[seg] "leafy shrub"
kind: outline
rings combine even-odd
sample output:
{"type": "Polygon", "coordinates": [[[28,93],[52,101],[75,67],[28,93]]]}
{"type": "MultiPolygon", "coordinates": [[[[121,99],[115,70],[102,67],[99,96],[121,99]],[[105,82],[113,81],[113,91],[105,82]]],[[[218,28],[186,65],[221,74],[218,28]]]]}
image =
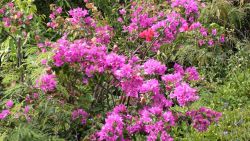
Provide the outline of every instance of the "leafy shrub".
{"type": "Polygon", "coordinates": [[[184,138],[179,139],[181,140],[194,140],[192,139],[199,140],[247,140],[249,137],[248,131],[249,132],[250,121],[249,116],[249,105],[250,105],[249,101],[250,95],[249,96],[250,88],[249,74],[249,69],[242,70],[242,68],[237,68],[238,71],[233,73],[229,75],[226,82],[222,85],[215,86],[213,93],[207,91],[203,92],[201,100],[193,105],[194,108],[200,105],[205,105],[215,109],[222,112],[223,114],[222,120],[215,126],[211,126],[206,133],[199,133],[195,131],[192,131],[191,134],[187,134],[184,138]]]}
{"type": "MultiPolygon", "coordinates": [[[[226,29],[215,23],[202,23],[200,17],[200,10],[204,7],[203,3],[194,0],[184,1],[133,1],[129,2],[103,1],[96,1],[92,2],[85,0],[83,5],[77,8],[75,2],[58,1],[58,5],[50,5],[51,12],[47,24],[43,23],[42,16],[35,15],[36,9],[30,1],[18,1],[1,4],[1,31],[5,36],[1,43],[4,49],[1,66],[3,70],[1,74],[1,83],[5,88],[1,103],[0,124],[3,128],[0,132],[3,138],[10,140],[42,140],[46,138],[50,140],[108,140],[168,140],[179,139],[196,131],[206,131],[210,125],[219,121],[221,113],[201,106],[206,105],[212,106],[202,99],[196,104],[190,105],[199,99],[198,93],[204,91],[202,87],[203,81],[193,64],[199,66],[201,70],[205,71],[204,65],[208,62],[213,62],[208,67],[215,65],[221,70],[218,66],[224,63],[231,49],[223,45],[227,40],[224,34],[226,29]],[[178,65],[176,61],[184,65],[178,65]]],[[[242,87],[231,87],[230,93],[234,93],[242,87]]],[[[230,96],[221,101],[231,101],[230,96]]],[[[241,99],[247,90],[243,89],[241,99]]],[[[237,105],[230,103],[234,109],[237,105]]],[[[211,79],[217,78],[216,73],[211,79]]],[[[219,71],[218,75],[225,76],[219,71]]]]}

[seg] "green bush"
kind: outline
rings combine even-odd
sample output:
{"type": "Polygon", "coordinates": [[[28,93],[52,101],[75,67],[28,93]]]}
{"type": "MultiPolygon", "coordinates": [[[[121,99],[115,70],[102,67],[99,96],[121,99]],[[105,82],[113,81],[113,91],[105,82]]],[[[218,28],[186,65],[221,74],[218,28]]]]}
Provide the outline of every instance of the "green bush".
{"type": "Polygon", "coordinates": [[[223,112],[223,117],[220,122],[216,125],[211,126],[207,132],[200,132],[194,131],[191,133],[185,136],[186,137],[178,140],[187,141],[212,141],[210,140],[217,141],[245,141],[249,139],[250,137],[250,133],[249,135],[250,129],[250,116],[249,118],[250,113],[249,106],[248,107],[232,110],[234,111],[227,111],[223,112]]]}
{"type": "Polygon", "coordinates": [[[218,124],[214,125],[209,128],[208,132],[201,133],[194,130],[183,138],[178,139],[180,140],[191,141],[195,140],[199,141],[202,140],[207,141],[212,140],[223,141],[227,141],[231,140],[236,141],[244,141],[250,139],[250,119],[249,114],[250,116],[250,109],[249,111],[250,105],[250,69],[243,70],[237,69],[239,72],[229,75],[226,82],[222,85],[214,86],[213,91],[209,92],[206,91],[202,92],[201,100],[193,106],[198,107],[202,105],[215,109],[222,112],[223,114],[222,118],[218,124]]]}

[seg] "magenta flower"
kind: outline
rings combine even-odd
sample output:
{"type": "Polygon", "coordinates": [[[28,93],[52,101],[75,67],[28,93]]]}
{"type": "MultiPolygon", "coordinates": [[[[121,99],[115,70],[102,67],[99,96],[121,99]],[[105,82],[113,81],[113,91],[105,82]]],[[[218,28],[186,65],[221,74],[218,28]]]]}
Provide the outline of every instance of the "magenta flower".
{"type": "Polygon", "coordinates": [[[122,15],[125,15],[126,14],[126,10],[124,8],[120,10],[119,9],[119,13],[122,15]]]}
{"type": "Polygon", "coordinates": [[[127,109],[125,105],[123,104],[121,104],[117,106],[113,109],[113,113],[118,114],[122,113],[126,113],[127,111],[127,109]]]}
{"type": "Polygon", "coordinates": [[[47,63],[47,59],[42,59],[41,62],[42,65],[46,65],[47,63]]]}
{"type": "Polygon", "coordinates": [[[105,119],[105,123],[102,127],[101,131],[97,133],[99,137],[99,140],[116,141],[119,137],[120,139],[124,136],[122,135],[123,133],[123,127],[124,125],[122,117],[117,114],[112,114],[110,115],[105,119]]]}
{"type": "Polygon", "coordinates": [[[38,99],[39,98],[39,94],[37,93],[33,93],[33,97],[34,99],[38,99]]]}
{"type": "Polygon", "coordinates": [[[188,78],[188,80],[192,80],[190,81],[195,80],[193,81],[199,80],[199,74],[196,69],[195,67],[189,67],[185,70],[185,74],[187,74],[188,78]]]}
{"type": "Polygon", "coordinates": [[[206,131],[211,123],[216,122],[221,118],[222,114],[218,112],[212,110],[204,107],[201,107],[199,110],[195,110],[189,111],[185,114],[191,118],[193,127],[199,131],[206,131]]]}
{"type": "Polygon", "coordinates": [[[4,24],[5,27],[10,27],[11,23],[11,22],[10,18],[8,18],[4,17],[2,20],[4,24]]]}
{"type": "Polygon", "coordinates": [[[3,110],[0,114],[0,120],[2,120],[6,118],[10,113],[10,111],[8,110],[3,110]]]}
{"type": "Polygon", "coordinates": [[[206,28],[202,27],[201,26],[200,31],[201,35],[205,37],[208,35],[207,30],[206,28]]]}
{"type": "Polygon", "coordinates": [[[225,41],[225,36],[226,35],[222,34],[219,40],[220,40],[221,43],[224,43],[225,41]]]}
{"type": "Polygon", "coordinates": [[[4,14],[5,12],[5,8],[1,8],[0,10],[0,14],[4,14]]]}
{"type": "Polygon", "coordinates": [[[197,14],[198,16],[198,12],[199,8],[198,10],[198,5],[196,1],[194,0],[174,0],[171,5],[173,8],[176,7],[182,7],[185,9],[185,13],[186,15],[197,14]]]}
{"type": "Polygon", "coordinates": [[[212,29],[212,35],[215,36],[217,34],[217,30],[216,29],[212,29]]]}
{"type": "Polygon", "coordinates": [[[88,11],[86,9],[78,8],[74,8],[76,9],[72,9],[69,11],[69,15],[73,18],[68,19],[70,20],[72,24],[78,24],[81,20],[83,18],[88,15],[88,11]]]}
{"type": "Polygon", "coordinates": [[[6,105],[7,108],[12,108],[14,104],[12,100],[8,100],[5,105],[6,105]]]}
{"type": "Polygon", "coordinates": [[[62,12],[62,7],[58,7],[55,12],[58,14],[61,14],[62,12]]]}
{"type": "Polygon", "coordinates": [[[27,16],[27,19],[31,20],[33,17],[33,15],[31,14],[27,16]]]}
{"type": "Polygon", "coordinates": [[[25,114],[28,114],[30,110],[30,108],[27,104],[27,106],[25,106],[24,111],[25,114]]]}
{"type": "Polygon", "coordinates": [[[179,85],[183,78],[183,76],[179,73],[175,73],[173,74],[169,74],[162,76],[162,80],[164,81],[166,85],[166,89],[169,90],[170,90],[178,85],[179,85]]]}
{"type": "Polygon", "coordinates": [[[76,109],[78,110],[74,110],[72,113],[72,120],[76,120],[76,119],[80,118],[81,122],[81,124],[85,125],[87,123],[87,119],[89,115],[87,112],[82,109],[76,109]]]}
{"type": "Polygon", "coordinates": [[[170,94],[170,98],[176,98],[180,106],[186,106],[189,102],[193,102],[197,100],[199,97],[196,92],[196,89],[192,88],[186,83],[182,82],[184,83],[182,83],[178,86],[175,88],[174,92],[170,94]]]}
{"type": "Polygon", "coordinates": [[[153,74],[157,74],[162,75],[164,74],[167,68],[165,67],[167,66],[160,64],[162,63],[158,61],[153,59],[151,59],[147,60],[143,65],[143,69],[144,67],[145,74],[149,74],[149,75],[153,74]]]}
{"type": "Polygon", "coordinates": [[[200,46],[201,46],[205,44],[205,41],[203,40],[198,40],[199,47],[200,46]]]}
{"type": "Polygon", "coordinates": [[[143,83],[143,79],[140,77],[136,76],[132,78],[131,79],[122,81],[121,84],[121,89],[125,92],[127,96],[129,96],[137,98],[140,90],[140,86],[141,87],[143,83]]]}
{"type": "Polygon", "coordinates": [[[184,70],[182,66],[176,63],[174,65],[174,72],[176,73],[180,73],[182,76],[184,74],[184,70]]]}
{"type": "Polygon", "coordinates": [[[174,140],[166,131],[162,131],[160,138],[161,141],[174,141],[174,140]]]}
{"type": "Polygon", "coordinates": [[[8,4],[7,2],[7,6],[11,8],[15,7],[14,6],[14,3],[13,2],[9,2],[8,4]]]}
{"type": "Polygon", "coordinates": [[[37,80],[37,84],[40,89],[45,92],[53,91],[56,87],[57,81],[56,83],[55,77],[56,79],[56,76],[52,74],[46,74],[44,75],[39,78],[39,80],[37,80]]]}
{"type": "Polygon", "coordinates": [[[113,53],[110,53],[110,54],[106,56],[106,62],[108,66],[112,67],[112,69],[115,69],[119,68],[124,65],[125,61],[126,61],[126,57],[124,56],[113,53]]]}
{"type": "Polygon", "coordinates": [[[155,94],[159,94],[160,90],[159,84],[158,80],[154,79],[149,80],[145,81],[143,85],[142,85],[140,89],[140,93],[144,93],[153,92],[155,94]]]}
{"type": "Polygon", "coordinates": [[[117,20],[118,22],[123,23],[124,22],[122,18],[120,16],[117,20]]]}
{"type": "Polygon", "coordinates": [[[213,38],[212,40],[211,38],[208,42],[209,47],[210,46],[213,46],[214,44],[213,38]]]}

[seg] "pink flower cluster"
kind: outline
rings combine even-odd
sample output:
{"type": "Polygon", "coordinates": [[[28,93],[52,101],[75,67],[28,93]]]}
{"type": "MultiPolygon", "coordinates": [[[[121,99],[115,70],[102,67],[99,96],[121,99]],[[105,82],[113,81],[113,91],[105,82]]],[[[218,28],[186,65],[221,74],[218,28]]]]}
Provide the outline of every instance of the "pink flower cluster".
{"type": "Polygon", "coordinates": [[[144,39],[149,42],[154,38],[158,38],[154,41],[154,50],[158,50],[161,45],[164,44],[172,42],[175,38],[177,33],[183,29],[187,29],[188,25],[187,21],[183,18],[182,18],[180,14],[174,11],[173,11],[169,13],[165,13],[155,14],[154,16],[150,17],[150,15],[147,11],[151,8],[149,7],[155,8],[151,5],[146,4],[148,3],[142,3],[141,5],[137,5],[131,6],[131,11],[134,12],[130,15],[131,21],[131,23],[127,26],[123,26],[124,32],[128,32],[132,36],[131,40],[137,39],[136,36],[139,35],[139,37],[144,39]]]}
{"type": "Polygon", "coordinates": [[[160,136],[160,139],[163,140],[171,141],[173,140],[167,132],[172,126],[175,126],[175,118],[171,111],[165,110],[159,107],[146,107],[139,112],[139,117],[136,117],[132,120],[131,125],[128,126],[127,129],[130,134],[134,134],[142,132],[146,133],[148,141],[153,141],[157,140],[158,136],[160,136]]]}
{"type": "Polygon", "coordinates": [[[107,117],[105,120],[105,123],[101,130],[96,134],[99,141],[100,140],[108,140],[115,141],[119,139],[120,140],[131,140],[131,137],[135,135],[135,134],[139,134],[143,133],[146,134],[147,138],[148,141],[153,141],[157,140],[158,136],[160,136],[160,139],[163,140],[169,141],[173,141],[173,139],[167,132],[171,127],[175,125],[175,118],[171,111],[164,111],[162,108],[158,107],[150,107],[152,108],[147,107],[141,110],[140,110],[139,114],[133,115],[128,114],[128,112],[125,106],[123,105],[117,105],[113,110],[107,117]],[[128,132],[128,136],[124,137],[123,135],[124,132],[128,132]]]}
{"type": "Polygon", "coordinates": [[[25,15],[25,13],[17,8],[17,6],[13,5],[15,4],[11,2],[4,5],[0,9],[0,18],[2,19],[1,21],[6,28],[10,28],[12,33],[15,33],[17,31],[17,27],[20,26],[29,26],[31,21],[33,17],[33,15],[32,14],[28,15],[25,15]]]}
{"type": "Polygon", "coordinates": [[[57,83],[55,79],[56,77],[55,75],[51,74],[45,74],[41,76],[37,81],[37,87],[38,87],[44,92],[49,92],[55,90],[56,86],[57,83]]]}
{"type": "Polygon", "coordinates": [[[92,38],[93,42],[104,44],[106,44],[110,42],[110,39],[112,35],[111,33],[113,29],[110,26],[106,25],[102,26],[97,24],[97,23],[89,14],[88,10],[80,8],[75,8],[68,11],[70,17],[64,18],[61,16],[60,15],[62,11],[61,7],[57,8],[57,6],[54,11],[50,14],[51,22],[49,22],[48,21],[47,26],[52,28],[55,29],[60,26],[61,26],[64,28],[72,28],[72,30],[79,29],[76,31],[81,31],[81,33],[83,32],[85,37],[92,36],[94,33],[95,38],[92,38]],[[90,29],[93,29],[94,31],[93,33],[90,29]]]}
{"type": "Polygon", "coordinates": [[[176,7],[181,7],[185,9],[185,14],[188,16],[192,15],[190,14],[196,15],[200,14],[199,13],[198,5],[196,1],[194,0],[173,0],[171,4],[171,5],[173,8],[176,7]]]}
{"type": "Polygon", "coordinates": [[[54,64],[58,67],[62,66],[62,65],[67,63],[71,64],[76,63],[80,63],[82,71],[83,69],[85,73],[88,77],[92,77],[95,72],[99,72],[100,73],[104,71],[105,66],[105,62],[106,50],[107,50],[105,46],[101,45],[102,46],[97,46],[91,42],[88,42],[84,40],[77,40],[72,43],[65,39],[61,39],[56,42],[58,43],[53,44],[53,47],[55,47],[55,55],[53,56],[54,64]]]}
{"type": "Polygon", "coordinates": [[[176,87],[173,93],[170,94],[170,98],[176,98],[180,106],[186,106],[187,104],[187,103],[196,101],[196,99],[197,101],[199,97],[196,92],[196,89],[192,88],[186,83],[182,83],[176,87]]]}
{"type": "Polygon", "coordinates": [[[0,114],[0,120],[1,120],[5,119],[9,114],[10,116],[10,112],[7,108],[7,110],[3,110],[0,114]]]}
{"type": "Polygon", "coordinates": [[[0,120],[1,120],[5,119],[9,114],[10,116],[10,109],[13,107],[14,103],[12,100],[8,100],[5,104],[5,105],[7,109],[3,110],[0,114],[0,120]]]}
{"type": "Polygon", "coordinates": [[[83,18],[88,15],[88,11],[85,9],[80,8],[76,8],[71,10],[70,9],[69,14],[72,18],[68,19],[74,24],[78,24],[82,18],[83,18]]]}
{"type": "Polygon", "coordinates": [[[115,141],[119,139],[119,140],[123,140],[123,125],[124,127],[123,118],[121,116],[115,113],[114,113],[110,115],[107,115],[109,116],[105,119],[105,123],[102,127],[101,131],[96,134],[99,136],[100,141],[104,140],[115,141]]]}
{"type": "Polygon", "coordinates": [[[14,104],[12,100],[8,100],[5,105],[6,105],[7,108],[12,108],[14,104]]]}
{"type": "MultiPolygon", "coordinates": [[[[195,67],[189,67],[185,69],[180,64],[175,64],[173,72],[167,70],[166,65],[155,59],[146,57],[141,55],[140,58],[134,54],[127,56],[120,54],[116,50],[108,51],[112,35],[111,33],[113,29],[109,26],[98,26],[97,22],[91,18],[87,11],[81,8],[77,8],[69,11],[70,18],[65,19],[66,23],[80,30],[85,28],[84,37],[79,36],[76,40],[72,41],[68,39],[68,33],[65,33],[63,37],[50,45],[54,53],[53,58],[54,67],[62,69],[64,65],[78,72],[83,76],[84,84],[88,86],[88,80],[95,80],[95,76],[102,75],[111,79],[110,85],[116,88],[119,92],[120,97],[132,98],[136,101],[135,104],[127,104],[137,108],[130,112],[125,105],[117,105],[112,112],[108,113],[105,122],[100,131],[95,134],[98,140],[108,140],[112,141],[119,140],[129,140],[136,134],[144,134],[148,141],[163,140],[173,140],[169,133],[172,127],[176,125],[178,112],[172,110],[171,106],[187,106],[198,99],[199,97],[196,89],[191,87],[189,83],[198,81],[200,77],[195,67]]],[[[194,20],[198,14],[198,7],[194,0],[178,0],[172,2],[172,7],[183,7],[188,15],[188,19],[184,18],[181,14],[173,10],[168,13],[151,14],[147,13],[150,8],[146,7],[144,12],[144,7],[135,3],[131,5],[132,11],[130,16],[131,22],[128,26],[124,26],[124,31],[129,32],[130,39],[134,41],[139,38],[145,39],[147,43],[155,40],[152,46],[159,48],[162,44],[171,43],[179,33],[197,30],[205,37],[207,33],[206,29],[202,27],[200,23],[192,21],[192,15],[194,20]]],[[[38,86],[45,92],[53,92],[56,86],[55,75],[48,74],[41,77],[38,82],[38,86]]],[[[86,124],[86,120],[89,115],[82,109],[77,109],[72,112],[72,120],[81,119],[82,124],[86,124]]],[[[205,129],[208,125],[199,120],[192,125],[196,128],[205,129]]],[[[185,115],[198,120],[200,113],[205,111],[200,111],[185,115]]],[[[207,119],[210,123],[215,120],[211,116],[201,117],[202,120],[207,119]]],[[[121,15],[125,17],[128,12],[124,9],[119,11],[121,15]]],[[[210,35],[214,36],[218,33],[216,30],[212,30],[210,35]]],[[[210,112],[205,110],[206,114],[210,112]]]]}
{"type": "Polygon", "coordinates": [[[85,125],[87,123],[87,119],[89,115],[88,114],[87,112],[82,109],[77,109],[73,111],[72,114],[72,119],[73,121],[80,118],[81,122],[81,124],[85,125]]]}
{"type": "MultiPolygon", "coordinates": [[[[97,45],[90,41],[85,41],[84,39],[71,42],[65,39],[59,39],[53,46],[55,50],[54,63],[58,68],[64,64],[70,64],[79,63],[81,68],[74,68],[78,70],[81,69],[87,78],[91,78],[95,73],[104,73],[111,72],[115,77],[118,81],[118,86],[125,92],[127,96],[138,98],[140,97],[140,93],[146,93],[151,91],[155,94],[160,94],[160,88],[157,80],[152,81],[144,80],[144,75],[163,75],[162,79],[165,83],[166,87],[169,91],[175,88],[174,92],[170,96],[177,99],[180,105],[183,106],[198,99],[198,96],[196,96],[196,90],[190,87],[187,83],[183,83],[186,76],[188,81],[194,81],[199,80],[199,75],[197,71],[194,67],[190,67],[185,70],[180,65],[176,64],[175,67],[175,73],[165,75],[167,67],[160,62],[153,59],[149,59],[145,62],[137,62],[141,59],[135,56],[130,59],[122,55],[119,55],[113,52],[108,53],[105,45],[97,45]]],[[[41,85],[42,90],[50,89],[49,82],[47,85],[41,85]]],[[[45,77],[43,81],[50,81],[45,77]]]]}
{"type": "Polygon", "coordinates": [[[157,74],[162,75],[164,74],[167,68],[165,67],[167,66],[160,64],[162,63],[158,61],[153,59],[151,59],[147,60],[143,65],[143,69],[144,67],[145,74],[149,74],[149,75],[153,74],[157,74]]]}
{"type": "Polygon", "coordinates": [[[51,21],[52,22],[48,22],[47,25],[47,26],[53,28],[54,30],[57,26],[58,27],[59,24],[56,22],[56,17],[62,13],[62,8],[60,7],[55,7],[55,10],[51,13],[49,17],[50,17],[51,21]]]}
{"type": "Polygon", "coordinates": [[[207,45],[211,47],[217,45],[215,44],[224,43],[225,41],[225,39],[224,34],[218,35],[217,31],[218,30],[214,28],[210,29],[204,27],[198,22],[196,22],[191,25],[189,29],[194,31],[198,32],[200,37],[198,41],[198,45],[201,46],[207,45]]]}
{"type": "Polygon", "coordinates": [[[196,111],[197,110],[188,111],[186,114],[187,116],[191,118],[193,127],[199,131],[206,131],[210,124],[214,122],[218,122],[218,121],[222,115],[221,113],[217,112],[207,108],[203,107],[200,108],[200,109],[196,111]]]}
{"type": "MultiPolygon", "coordinates": [[[[134,2],[129,10],[133,13],[125,16],[126,13],[120,14],[124,17],[131,21],[128,26],[124,25],[123,28],[124,32],[128,32],[130,36],[128,40],[134,41],[138,39],[138,37],[144,39],[148,42],[153,42],[153,47],[152,45],[151,50],[156,52],[160,47],[164,44],[172,43],[176,38],[178,33],[190,34],[194,34],[201,35],[198,45],[201,46],[206,45],[210,46],[214,46],[220,43],[224,43],[224,36],[218,37],[218,29],[210,29],[208,30],[212,32],[209,35],[207,31],[208,29],[202,26],[199,22],[197,22],[199,15],[199,2],[195,0],[175,0],[171,1],[168,1],[169,5],[173,8],[168,12],[156,9],[155,5],[152,3],[141,2],[141,3],[134,2]],[[184,15],[178,10],[176,8],[184,9],[184,15]],[[150,10],[154,8],[154,11],[150,10]],[[200,31],[196,30],[199,29],[200,31]]],[[[119,21],[126,20],[119,17],[119,21]]]]}

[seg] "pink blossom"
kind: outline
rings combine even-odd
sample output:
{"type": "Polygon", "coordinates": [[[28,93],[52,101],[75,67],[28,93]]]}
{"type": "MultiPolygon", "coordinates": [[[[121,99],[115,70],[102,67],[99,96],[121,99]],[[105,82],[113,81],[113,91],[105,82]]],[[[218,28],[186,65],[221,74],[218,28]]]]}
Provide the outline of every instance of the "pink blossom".
{"type": "Polygon", "coordinates": [[[33,97],[34,99],[38,99],[39,98],[39,94],[37,93],[33,93],[33,97]]]}
{"type": "Polygon", "coordinates": [[[11,23],[11,22],[10,18],[8,18],[4,17],[2,20],[4,24],[5,27],[10,27],[11,23]]]}
{"type": "Polygon", "coordinates": [[[167,69],[166,66],[161,64],[162,63],[158,61],[153,59],[151,59],[147,60],[143,65],[143,69],[144,67],[145,74],[149,74],[149,75],[153,74],[157,74],[161,75],[165,73],[166,69],[167,69]]]}
{"type": "Polygon", "coordinates": [[[119,104],[121,105],[117,105],[113,110],[113,113],[118,114],[122,113],[126,113],[127,111],[127,109],[125,105],[123,104],[119,104]]]}
{"type": "Polygon", "coordinates": [[[145,93],[152,92],[155,94],[159,94],[160,90],[159,83],[156,79],[153,79],[145,81],[143,85],[141,86],[140,91],[141,93],[145,93]]]}
{"type": "Polygon", "coordinates": [[[56,76],[52,74],[44,74],[46,75],[42,75],[37,81],[37,84],[42,91],[46,92],[53,91],[56,87],[56,83],[57,85],[56,79],[55,81],[56,76]]]}
{"type": "Polygon", "coordinates": [[[113,114],[109,115],[105,120],[105,124],[102,127],[101,131],[99,132],[98,133],[99,139],[101,140],[105,140],[114,141],[118,140],[118,138],[122,137],[123,131],[123,127],[124,125],[122,117],[117,114],[113,114]]]}
{"type": "Polygon", "coordinates": [[[165,131],[162,131],[160,139],[162,141],[174,141],[172,137],[165,131]]]}
{"type": "Polygon", "coordinates": [[[122,18],[120,16],[117,20],[118,22],[123,23],[124,22],[122,18]]]}
{"type": "Polygon", "coordinates": [[[119,13],[122,15],[125,15],[126,14],[126,10],[124,8],[120,10],[119,9],[119,13]]]}
{"type": "Polygon", "coordinates": [[[76,9],[72,9],[69,11],[69,15],[73,18],[70,18],[71,23],[74,24],[78,24],[82,18],[83,18],[88,15],[88,11],[86,9],[78,8],[74,8],[76,9]]]}
{"type": "Polygon", "coordinates": [[[196,92],[196,89],[192,88],[186,83],[183,83],[181,84],[175,88],[174,92],[170,94],[170,98],[177,98],[177,100],[180,106],[186,106],[189,102],[193,102],[197,100],[199,97],[196,92]]]}
{"type": "Polygon", "coordinates": [[[199,41],[198,39],[198,43],[200,47],[201,46],[205,44],[205,41],[200,39],[199,41]]]}
{"type": "Polygon", "coordinates": [[[28,106],[25,106],[24,111],[25,114],[28,114],[30,110],[30,106],[26,105],[28,106]]]}
{"type": "Polygon", "coordinates": [[[47,59],[42,59],[41,62],[42,65],[46,65],[47,63],[47,59]]]}
{"type": "Polygon", "coordinates": [[[206,37],[207,35],[207,29],[203,27],[201,27],[200,32],[202,36],[206,37]]]}
{"type": "Polygon", "coordinates": [[[6,105],[7,108],[12,108],[14,104],[12,100],[8,100],[5,105],[6,105]]]}
{"type": "Polygon", "coordinates": [[[217,32],[217,30],[216,29],[212,29],[212,35],[215,36],[216,36],[217,32]]]}
{"type": "Polygon", "coordinates": [[[82,109],[76,109],[78,110],[74,110],[72,113],[72,120],[76,120],[76,119],[80,118],[81,122],[81,124],[85,125],[87,121],[87,119],[89,115],[87,112],[82,109]]]}
{"type": "Polygon", "coordinates": [[[5,12],[5,8],[1,8],[0,10],[0,14],[4,14],[5,12]]]}
{"type": "Polygon", "coordinates": [[[196,69],[195,67],[188,67],[185,71],[185,72],[188,76],[188,80],[192,80],[190,81],[194,80],[197,81],[195,80],[199,80],[199,74],[196,69]]]}
{"type": "Polygon", "coordinates": [[[5,119],[9,114],[10,116],[10,111],[8,110],[3,110],[0,114],[0,120],[1,120],[5,119]]]}
{"type": "Polygon", "coordinates": [[[121,67],[125,64],[126,58],[125,56],[116,54],[115,53],[111,53],[106,56],[106,61],[107,65],[111,67],[113,69],[117,69],[121,67]]]}
{"type": "Polygon", "coordinates": [[[173,74],[169,74],[162,76],[162,80],[164,81],[166,85],[166,89],[169,91],[173,88],[179,85],[183,78],[183,76],[179,73],[175,73],[173,74]]]}
{"type": "Polygon", "coordinates": [[[199,110],[195,110],[189,111],[185,114],[190,117],[191,117],[192,121],[192,123],[193,127],[199,131],[206,131],[209,125],[214,122],[219,122],[217,121],[221,118],[222,114],[218,112],[212,110],[204,107],[201,107],[199,110]]]}
{"type": "Polygon", "coordinates": [[[127,80],[125,80],[121,81],[121,86],[122,90],[126,93],[127,96],[129,96],[133,97],[138,98],[138,94],[143,83],[143,79],[141,77],[137,76],[133,76],[133,77],[127,80]]]}
{"type": "Polygon", "coordinates": [[[182,66],[176,63],[174,65],[174,69],[175,73],[180,73],[182,76],[184,74],[184,70],[182,66]]]}
{"type": "Polygon", "coordinates": [[[9,2],[8,4],[7,2],[7,7],[8,5],[11,9],[12,8],[14,7],[14,3],[13,2],[9,2]]]}
{"type": "Polygon", "coordinates": [[[33,17],[33,15],[31,14],[27,16],[27,19],[31,20],[33,17]]]}
{"type": "Polygon", "coordinates": [[[220,39],[219,39],[221,43],[224,43],[225,41],[225,35],[223,33],[220,37],[220,39]]]}
{"type": "Polygon", "coordinates": [[[58,14],[61,14],[62,12],[62,7],[58,7],[55,12],[58,14]]]}
{"type": "Polygon", "coordinates": [[[198,5],[196,1],[194,0],[173,0],[171,6],[174,7],[183,7],[185,10],[185,14],[187,15],[191,15],[192,13],[194,14],[198,14],[198,5]]]}
{"type": "Polygon", "coordinates": [[[210,46],[213,46],[214,44],[213,38],[212,40],[211,38],[208,42],[209,47],[210,46]]]}

